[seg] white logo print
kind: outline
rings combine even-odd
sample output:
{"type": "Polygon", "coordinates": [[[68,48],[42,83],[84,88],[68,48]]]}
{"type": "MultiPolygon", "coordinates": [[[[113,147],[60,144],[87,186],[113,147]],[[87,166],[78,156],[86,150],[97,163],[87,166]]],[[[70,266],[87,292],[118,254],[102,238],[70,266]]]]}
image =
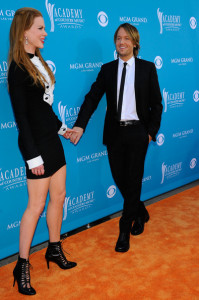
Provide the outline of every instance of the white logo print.
{"type": "Polygon", "coordinates": [[[52,4],[48,3],[48,0],[46,0],[45,4],[46,6],[47,11],[50,19],[51,25],[51,30],[49,31],[54,32],[54,24],[53,9],[55,4],[52,4]]]}
{"type": "Polygon", "coordinates": [[[193,99],[196,103],[197,102],[199,101],[199,91],[197,90],[196,90],[193,95],[193,99]]]}
{"type": "Polygon", "coordinates": [[[160,56],[156,56],[154,60],[155,65],[157,69],[161,69],[163,65],[163,61],[161,57],[160,56]]]}
{"type": "Polygon", "coordinates": [[[182,107],[184,104],[186,100],[185,96],[185,92],[183,91],[171,93],[167,92],[164,87],[163,92],[164,108],[164,112],[167,112],[168,108],[170,109],[182,107]]]}
{"type": "Polygon", "coordinates": [[[61,106],[61,100],[58,104],[58,108],[61,119],[63,124],[65,124],[65,116],[66,106],[68,105],[63,106],[62,104],[61,106]]]}
{"type": "Polygon", "coordinates": [[[165,103],[164,107],[165,105],[164,112],[168,111],[167,110],[167,105],[168,91],[167,93],[164,87],[163,92],[164,105],[165,103]]]}
{"type": "Polygon", "coordinates": [[[162,164],[162,177],[161,184],[163,184],[166,170],[167,169],[167,165],[164,164],[164,161],[162,164]]]}
{"type": "Polygon", "coordinates": [[[52,61],[48,60],[46,62],[53,73],[55,76],[56,71],[56,67],[54,63],[52,61]]]}
{"type": "Polygon", "coordinates": [[[56,22],[60,29],[61,28],[66,28],[75,29],[82,28],[83,24],[85,21],[85,19],[83,19],[82,9],[70,8],[56,7],[55,4],[51,4],[47,1],[49,0],[45,0],[46,9],[48,13],[50,19],[51,25],[51,32],[54,32],[55,28],[55,24],[56,22]]]}
{"type": "Polygon", "coordinates": [[[194,29],[197,27],[197,22],[195,18],[196,17],[191,17],[189,21],[190,26],[193,30],[194,29]]]}
{"type": "Polygon", "coordinates": [[[1,63],[0,61],[0,84],[6,83],[7,77],[8,65],[6,61],[2,61],[1,63]]]}
{"type": "Polygon", "coordinates": [[[115,196],[116,192],[116,186],[115,185],[111,185],[107,190],[107,194],[106,192],[108,198],[113,198],[115,196]]]}
{"type": "Polygon", "coordinates": [[[159,7],[157,10],[157,13],[160,25],[160,34],[164,33],[163,32],[162,20],[163,12],[160,12],[159,7]]]}
{"type": "Polygon", "coordinates": [[[165,138],[164,134],[159,134],[157,137],[157,144],[158,146],[162,146],[164,144],[165,138]]]}
{"type": "Polygon", "coordinates": [[[102,11],[100,13],[99,11],[97,18],[98,22],[102,27],[106,27],[108,24],[108,17],[106,13],[102,11]]]}
{"type": "Polygon", "coordinates": [[[180,22],[180,17],[179,15],[175,15],[171,14],[172,15],[163,14],[163,11],[162,13],[158,7],[157,12],[157,14],[160,25],[160,34],[164,33],[163,32],[164,27],[166,31],[179,31],[182,25],[180,22]]]}
{"type": "Polygon", "coordinates": [[[63,208],[63,220],[66,220],[68,212],[68,204],[70,197],[66,197],[65,200],[63,208]]]}
{"type": "Polygon", "coordinates": [[[195,168],[197,163],[197,159],[195,158],[193,158],[190,162],[190,168],[193,169],[195,168]]]}
{"type": "Polygon", "coordinates": [[[182,162],[175,163],[171,165],[166,165],[163,161],[162,166],[162,177],[161,184],[163,184],[166,177],[167,180],[179,175],[181,173],[182,169],[182,162]]]}

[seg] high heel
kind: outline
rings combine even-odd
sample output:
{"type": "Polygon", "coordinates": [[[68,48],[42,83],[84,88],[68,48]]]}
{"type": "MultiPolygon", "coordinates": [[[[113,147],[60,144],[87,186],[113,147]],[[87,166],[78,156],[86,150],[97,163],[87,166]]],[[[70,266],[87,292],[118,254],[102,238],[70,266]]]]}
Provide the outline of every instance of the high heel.
{"type": "Polygon", "coordinates": [[[49,268],[49,263],[50,261],[55,263],[62,269],[70,269],[76,266],[77,265],[75,262],[71,262],[67,260],[63,251],[64,251],[62,248],[61,242],[56,242],[54,243],[49,243],[45,256],[45,257],[47,264],[48,270],[49,268]]]}
{"type": "Polygon", "coordinates": [[[17,281],[18,286],[18,290],[21,294],[30,295],[35,295],[36,293],[35,289],[30,285],[30,273],[29,266],[30,268],[29,260],[28,260],[18,257],[18,260],[16,265],[13,271],[14,280],[13,284],[13,288],[15,285],[15,281],[17,281]]]}

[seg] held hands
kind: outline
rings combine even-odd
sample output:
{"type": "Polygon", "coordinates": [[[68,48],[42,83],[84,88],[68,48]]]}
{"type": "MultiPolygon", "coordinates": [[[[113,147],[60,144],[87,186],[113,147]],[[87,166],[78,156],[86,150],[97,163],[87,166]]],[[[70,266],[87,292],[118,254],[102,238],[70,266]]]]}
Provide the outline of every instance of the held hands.
{"type": "Polygon", "coordinates": [[[31,169],[32,173],[37,176],[40,175],[44,175],[45,170],[44,169],[44,165],[43,164],[39,166],[31,169]]]}
{"type": "Polygon", "coordinates": [[[80,127],[74,127],[73,130],[73,132],[70,136],[70,141],[75,145],[78,143],[80,139],[83,134],[83,129],[80,127]]]}
{"type": "Polygon", "coordinates": [[[71,135],[74,133],[75,133],[77,132],[73,129],[67,128],[66,132],[63,134],[63,137],[67,138],[65,139],[70,139],[71,135]]]}

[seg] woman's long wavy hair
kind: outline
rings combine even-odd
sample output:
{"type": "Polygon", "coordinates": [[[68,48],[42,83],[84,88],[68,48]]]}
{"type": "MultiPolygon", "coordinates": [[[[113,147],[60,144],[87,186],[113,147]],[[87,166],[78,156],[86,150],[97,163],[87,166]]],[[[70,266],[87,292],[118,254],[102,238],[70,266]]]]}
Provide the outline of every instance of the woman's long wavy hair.
{"type": "MultiPolygon", "coordinates": [[[[25,8],[18,9],[15,14],[11,25],[10,32],[10,46],[8,58],[8,64],[10,65],[11,61],[14,60],[18,66],[22,68],[25,67],[29,74],[33,79],[35,84],[41,84],[43,87],[45,79],[43,76],[34,65],[31,61],[29,57],[24,48],[24,32],[29,29],[30,29],[33,24],[35,17],[42,17],[41,12],[33,8],[23,7],[25,8]]],[[[55,81],[54,75],[47,64],[42,57],[39,48],[37,48],[35,53],[39,58],[47,71],[53,84],[55,81]]]]}

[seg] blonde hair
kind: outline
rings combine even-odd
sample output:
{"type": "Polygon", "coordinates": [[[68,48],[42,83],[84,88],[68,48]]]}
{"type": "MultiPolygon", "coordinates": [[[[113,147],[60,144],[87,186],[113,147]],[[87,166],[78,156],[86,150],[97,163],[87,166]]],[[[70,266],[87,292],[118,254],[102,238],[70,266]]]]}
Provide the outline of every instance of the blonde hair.
{"type": "Polygon", "coordinates": [[[136,58],[140,49],[140,43],[139,45],[140,38],[139,33],[137,29],[137,28],[132,25],[128,23],[124,23],[120,25],[117,29],[114,35],[114,43],[116,43],[116,41],[119,29],[122,28],[123,28],[130,37],[135,45],[135,47],[133,49],[133,53],[136,58]]]}
{"type": "MultiPolygon", "coordinates": [[[[13,59],[21,69],[23,65],[33,79],[35,84],[40,84],[44,87],[45,78],[34,65],[31,61],[29,57],[24,48],[24,32],[29,29],[30,29],[33,24],[35,17],[42,17],[41,12],[33,8],[26,7],[18,9],[15,14],[11,25],[10,32],[10,46],[8,58],[8,64],[10,64],[13,59]]],[[[53,84],[56,81],[53,74],[49,67],[42,57],[39,48],[36,48],[35,54],[38,56],[47,72],[48,72],[50,78],[53,84]]]]}

